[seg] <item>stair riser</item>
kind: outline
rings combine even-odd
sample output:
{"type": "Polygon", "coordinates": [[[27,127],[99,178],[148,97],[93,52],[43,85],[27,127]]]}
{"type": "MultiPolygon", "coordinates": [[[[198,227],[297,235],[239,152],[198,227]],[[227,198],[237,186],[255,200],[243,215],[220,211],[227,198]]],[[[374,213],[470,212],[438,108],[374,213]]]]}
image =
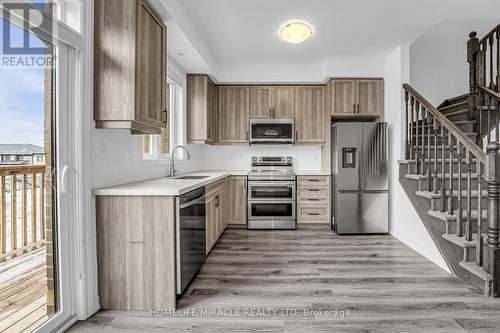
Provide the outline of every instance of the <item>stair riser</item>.
{"type": "MultiPolygon", "coordinates": [[[[418,182],[420,191],[427,191],[429,186],[429,183],[427,179],[423,179],[419,180],[412,180],[418,182]]],[[[478,179],[471,179],[471,189],[476,190],[477,190],[478,186],[478,179]]],[[[461,185],[461,189],[463,190],[467,190],[467,181],[466,179],[462,179],[461,185]]],[[[454,179],[453,182],[453,188],[454,190],[458,190],[458,179],[454,179]]],[[[440,190],[442,185],[443,185],[440,179],[438,179],[437,184],[437,189],[440,190]]],[[[446,179],[446,181],[444,185],[447,190],[449,187],[449,179],[446,179]]],[[[484,182],[483,181],[482,188],[486,190],[486,186],[484,182]]]]}
{"type": "MultiPolygon", "coordinates": [[[[441,209],[441,199],[430,199],[432,200],[431,205],[432,209],[440,211],[441,209]]],[[[473,197],[471,201],[471,209],[475,210],[479,207],[478,199],[477,197],[473,197]]],[[[458,198],[454,197],[452,200],[452,205],[453,209],[458,209],[458,198]]],[[[463,196],[462,199],[462,209],[465,210],[467,209],[467,200],[465,196],[463,196]]],[[[487,198],[483,198],[481,203],[483,211],[487,206],[487,198]]],[[[449,202],[449,198],[446,198],[446,202],[445,206],[447,209],[449,202]]]]}
{"type": "MultiPolygon", "coordinates": [[[[431,136],[429,141],[429,138],[426,134],[423,139],[423,143],[425,146],[429,142],[431,143],[431,147],[433,147],[435,141],[434,137],[431,136]]],[[[468,137],[475,142],[477,137],[476,133],[473,135],[468,132],[466,132],[468,137]]],[[[438,146],[441,146],[443,142],[443,138],[439,137],[438,136],[437,141],[438,146]]],[[[418,143],[421,148],[422,145],[422,138],[421,134],[419,134],[418,139],[418,143]]],[[[449,141],[447,137],[444,140],[445,147],[449,145],[449,141]]],[[[417,141],[413,141],[413,145],[416,146],[417,141]]],[[[457,140],[453,139],[452,140],[455,146],[456,145],[455,141],[457,140]]],[[[412,139],[416,140],[416,135],[415,135],[411,137],[414,138],[412,139]]]]}
{"type": "MultiPolygon", "coordinates": [[[[456,220],[450,220],[446,221],[446,233],[449,234],[456,234],[456,220]]],[[[477,223],[477,219],[473,219],[471,224],[472,226],[472,233],[477,233],[478,228],[477,223]]],[[[483,223],[482,228],[484,233],[487,229],[486,224],[486,220],[483,219],[483,223]]],[[[464,216],[463,228],[465,228],[465,218],[464,216]]]]}

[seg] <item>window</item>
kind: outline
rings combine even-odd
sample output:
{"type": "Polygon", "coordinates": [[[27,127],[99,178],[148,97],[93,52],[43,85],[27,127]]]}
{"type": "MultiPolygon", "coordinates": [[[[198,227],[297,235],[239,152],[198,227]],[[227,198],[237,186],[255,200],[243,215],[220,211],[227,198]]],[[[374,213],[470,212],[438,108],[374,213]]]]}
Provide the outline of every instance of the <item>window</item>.
{"type": "Polygon", "coordinates": [[[37,155],[36,157],[36,161],[39,162],[43,162],[43,156],[41,155],[37,155]]]}
{"type": "Polygon", "coordinates": [[[183,125],[179,126],[179,120],[182,125],[183,105],[183,89],[181,85],[167,77],[167,127],[162,129],[162,133],[158,135],[143,135],[142,140],[143,151],[144,159],[168,159],[172,148],[177,144],[181,144],[183,135],[181,129],[183,125]]]}

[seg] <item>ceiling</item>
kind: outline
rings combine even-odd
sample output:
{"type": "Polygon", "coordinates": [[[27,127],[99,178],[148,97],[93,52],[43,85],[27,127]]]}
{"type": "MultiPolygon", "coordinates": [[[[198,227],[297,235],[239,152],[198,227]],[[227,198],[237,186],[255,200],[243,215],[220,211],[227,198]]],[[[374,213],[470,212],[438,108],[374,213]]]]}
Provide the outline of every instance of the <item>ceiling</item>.
{"type": "Polygon", "coordinates": [[[500,1],[494,0],[337,0],[160,0],[177,26],[173,34],[185,33],[185,37],[171,37],[175,40],[186,39],[183,44],[172,45],[169,55],[187,71],[199,70],[204,66],[221,68],[225,67],[274,65],[305,66],[322,63],[330,59],[369,58],[384,58],[399,45],[410,43],[434,25],[446,18],[472,18],[491,17],[491,13],[500,13],[500,1]],[[295,45],[286,43],[280,39],[278,32],[283,24],[293,20],[305,20],[313,26],[315,34],[303,43],[295,45]],[[205,63],[196,65],[192,55],[194,48],[205,63]]]}

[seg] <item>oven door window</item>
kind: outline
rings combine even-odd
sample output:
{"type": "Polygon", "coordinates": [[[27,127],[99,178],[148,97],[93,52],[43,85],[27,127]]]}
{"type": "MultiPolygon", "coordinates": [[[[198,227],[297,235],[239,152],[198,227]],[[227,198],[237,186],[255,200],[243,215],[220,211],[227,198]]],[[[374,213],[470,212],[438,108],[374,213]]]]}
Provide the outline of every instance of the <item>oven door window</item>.
{"type": "Polygon", "coordinates": [[[265,185],[263,186],[251,186],[250,195],[252,199],[293,199],[293,186],[284,186],[280,185],[270,186],[265,185]]]}
{"type": "Polygon", "coordinates": [[[266,124],[261,123],[257,124],[252,124],[251,131],[251,135],[253,139],[290,139],[293,137],[292,128],[291,124],[266,124]]]}
{"type": "Polygon", "coordinates": [[[293,217],[293,203],[289,202],[283,203],[251,203],[251,217],[293,217]]]}

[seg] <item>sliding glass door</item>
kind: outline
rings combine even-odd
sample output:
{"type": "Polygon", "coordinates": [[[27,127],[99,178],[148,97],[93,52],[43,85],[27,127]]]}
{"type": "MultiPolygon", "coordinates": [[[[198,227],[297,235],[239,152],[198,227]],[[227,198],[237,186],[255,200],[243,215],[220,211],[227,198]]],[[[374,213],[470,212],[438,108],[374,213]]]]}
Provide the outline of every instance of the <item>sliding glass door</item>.
{"type": "MultiPolygon", "coordinates": [[[[37,10],[31,3],[13,2],[8,7],[4,4],[1,22],[2,36],[2,60],[0,69],[0,332],[7,331],[17,332],[50,331],[62,326],[73,314],[71,278],[73,274],[71,259],[71,226],[75,203],[72,186],[72,151],[77,96],[78,52],[62,39],[52,34],[53,30],[46,27],[35,28],[34,16],[26,15],[26,9],[37,10]]],[[[43,17],[47,12],[40,11],[43,17]]]]}

